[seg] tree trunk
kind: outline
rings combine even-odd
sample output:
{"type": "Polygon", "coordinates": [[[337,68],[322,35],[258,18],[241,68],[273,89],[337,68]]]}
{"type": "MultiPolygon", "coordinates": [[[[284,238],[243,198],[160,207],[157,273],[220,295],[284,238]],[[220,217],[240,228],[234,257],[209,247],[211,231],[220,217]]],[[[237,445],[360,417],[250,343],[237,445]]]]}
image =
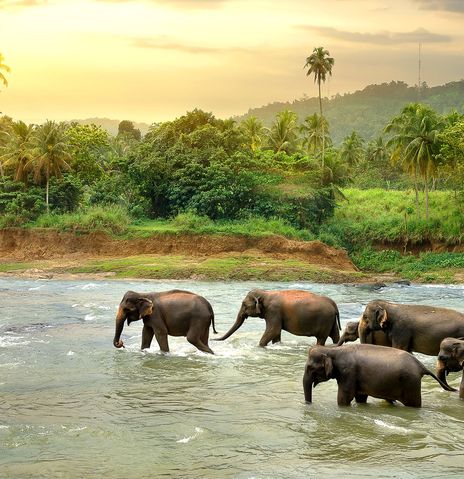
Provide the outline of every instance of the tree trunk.
{"type": "Polygon", "coordinates": [[[46,209],[48,215],[49,213],[49,178],[47,174],[46,185],[46,209]]]}
{"type": "Polygon", "coordinates": [[[321,89],[321,85],[320,78],[318,78],[318,87],[319,97],[320,117],[322,129],[322,166],[324,169],[325,159],[325,135],[323,119],[322,108],[321,89]]]}
{"type": "Polygon", "coordinates": [[[426,214],[426,221],[430,220],[429,219],[429,196],[428,179],[427,172],[425,175],[425,196],[426,214]]]}
{"type": "Polygon", "coordinates": [[[418,220],[420,220],[419,198],[418,188],[417,173],[417,168],[415,169],[414,178],[415,195],[415,199],[417,215],[418,220]]]}

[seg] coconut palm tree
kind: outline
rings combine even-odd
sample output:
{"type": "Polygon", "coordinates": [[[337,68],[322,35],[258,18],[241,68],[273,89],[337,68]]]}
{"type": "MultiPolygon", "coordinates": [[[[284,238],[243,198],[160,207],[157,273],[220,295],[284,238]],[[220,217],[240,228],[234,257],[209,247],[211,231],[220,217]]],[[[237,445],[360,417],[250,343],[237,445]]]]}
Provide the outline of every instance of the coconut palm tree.
{"type": "Polygon", "coordinates": [[[363,141],[361,137],[354,131],[350,135],[346,136],[340,148],[340,158],[344,161],[350,166],[357,165],[362,159],[364,154],[363,141]]]}
{"type": "Polygon", "coordinates": [[[394,134],[386,144],[394,147],[391,159],[394,163],[401,162],[408,173],[414,176],[414,180],[416,196],[416,206],[419,214],[418,185],[418,177],[422,177],[424,183],[426,215],[426,220],[429,220],[429,180],[436,171],[437,167],[437,155],[439,151],[439,141],[438,134],[442,127],[442,123],[439,117],[430,107],[415,103],[405,107],[399,116],[395,117],[386,128],[386,132],[394,134]]]}
{"type": "MultiPolygon", "coordinates": [[[[321,82],[326,82],[327,75],[332,76],[332,69],[334,65],[334,58],[330,57],[330,52],[322,47],[316,47],[310,56],[306,58],[306,62],[303,68],[307,68],[306,76],[314,75],[314,82],[318,84],[318,91],[320,112],[320,116],[323,117],[321,91],[321,82]]],[[[324,153],[325,145],[323,140],[322,145],[322,163],[324,166],[324,153]]]]}
{"type": "Polygon", "coordinates": [[[331,139],[329,133],[328,124],[327,120],[316,113],[306,117],[302,126],[301,124],[300,130],[303,134],[303,145],[306,146],[308,154],[315,154],[322,150],[322,144],[329,145],[331,144],[331,139]]]}
{"type": "Polygon", "coordinates": [[[272,125],[267,131],[269,143],[273,150],[277,153],[284,150],[288,155],[296,149],[296,145],[298,140],[298,128],[297,123],[298,119],[297,114],[289,110],[284,110],[278,114],[272,125]]]}
{"type": "Polygon", "coordinates": [[[15,169],[14,181],[27,181],[27,165],[32,158],[31,145],[30,143],[34,129],[33,125],[28,125],[21,121],[19,121],[12,124],[10,131],[2,132],[6,139],[5,144],[0,147],[0,162],[2,162],[4,167],[11,167],[15,169]]]}
{"type": "Polygon", "coordinates": [[[257,118],[252,115],[241,122],[240,127],[245,134],[249,142],[250,149],[254,152],[259,149],[263,141],[264,129],[263,123],[257,118]]]}
{"type": "Polygon", "coordinates": [[[8,82],[6,77],[5,76],[2,72],[2,70],[6,72],[11,72],[10,67],[5,64],[4,63],[4,58],[3,54],[0,53],[0,82],[4,84],[4,86],[8,87],[8,82]]]}
{"type": "Polygon", "coordinates": [[[44,176],[46,184],[46,200],[47,214],[49,211],[49,184],[51,176],[61,177],[62,170],[70,168],[68,162],[71,158],[69,151],[69,145],[65,136],[65,124],[52,121],[48,121],[36,129],[31,140],[31,159],[25,167],[31,166],[34,171],[34,179],[39,182],[44,176]]]}

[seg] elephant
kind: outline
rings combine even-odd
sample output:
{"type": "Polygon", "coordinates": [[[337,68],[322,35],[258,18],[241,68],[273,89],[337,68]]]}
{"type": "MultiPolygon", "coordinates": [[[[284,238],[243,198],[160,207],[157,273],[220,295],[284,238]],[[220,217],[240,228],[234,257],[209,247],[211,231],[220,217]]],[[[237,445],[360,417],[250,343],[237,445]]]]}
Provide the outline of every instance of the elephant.
{"type": "Polygon", "coordinates": [[[168,335],[175,336],[186,336],[188,341],[202,351],[206,353],[215,354],[208,345],[209,329],[211,324],[215,335],[214,313],[210,303],[203,297],[188,291],[175,290],[147,293],[143,294],[131,291],[126,292],[119,306],[116,321],[115,334],[113,344],[117,349],[125,346],[120,338],[126,318],[128,325],[132,322],[142,319],[144,324],[142,332],[141,350],[149,348],[154,335],[162,352],[169,352],[168,335]]]}
{"type": "Polygon", "coordinates": [[[367,304],[359,323],[359,335],[361,343],[369,342],[367,336],[372,331],[384,330],[389,337],[394,348],[436,356],[440,349],[440,342],[447,337],[464,337],[464,313],[449,309],[431,306],[398,304],[381,300],[374,300],[367,304]]]}
{"type": "MultiPolygon", "coordinates": [[[[345,329],[336,346],[340,346],[347,342],[354,342],[359,338],[359,334],[358,330],[359,326],[359,321],[351,321],[346,323],[345,329]]],[[[387,335],[384,331],[371,331],[367,336],[366,343],[370,344],[386,346],[392,347],[391,341],[387,335]]]]}
{"type": "Polygon", "coordinates": [[[446,374],[449,372],[454,372],[463,371],[462,378],[459,390],[459,395],[460,399],[464,399],[464,338],[455,338],[447,337],[441,342],[437,362],[437,375],[442,381],[446,383],[446,374]]]}
{"type": "Polygon", "coordinates": [[[336,304],[332,299],[309,292],[298,290],[288,290],[268,291],[260,289],[256,289],[249,292],[243,301],[235,322],[226,334],[216,340],[224,340],[231,336],[243,323],[248,316],[264,318],[266,325],[265,331],[258,345],[265,348],[271,340],[274,344],[281,341],[281,331],[284,330],[299,336],[315,336],[318,344],[324,345],[329,335],[334,343],[338,342],[340,326],[339,312],[336,304]]]}
{"type": "Polygon", "coordinates": [[[310,349],[303,379],[303,387],[306,402],[312,403],[312,386],[333,378],[337,380],[338,386],[338,394],[337,401],[339,406],[349,406],[354,398],[357,403],[366,403],[369,396],[386,400],[390,402],[399,401],[406,406],[415,407],[421,407],[421,380],[424,375],[431,375],[446,390],[452,390],[422,364],[418,359],[408,352],[388,347],[366,344],[351,344],[339,347],[314,346],[310,349]]]}

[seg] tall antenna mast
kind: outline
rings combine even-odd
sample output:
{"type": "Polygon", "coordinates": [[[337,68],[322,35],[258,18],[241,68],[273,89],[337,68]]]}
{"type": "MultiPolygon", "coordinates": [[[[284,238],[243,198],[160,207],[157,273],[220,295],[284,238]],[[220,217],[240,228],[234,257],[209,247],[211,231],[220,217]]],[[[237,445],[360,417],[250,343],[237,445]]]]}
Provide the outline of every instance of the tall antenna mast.
{"type": "Polygon", "coordinates": [[[418,98],[420,101],[421,93],[421,45],[422,47],[421,43],[419,43],[418,62],[418,98]]]}

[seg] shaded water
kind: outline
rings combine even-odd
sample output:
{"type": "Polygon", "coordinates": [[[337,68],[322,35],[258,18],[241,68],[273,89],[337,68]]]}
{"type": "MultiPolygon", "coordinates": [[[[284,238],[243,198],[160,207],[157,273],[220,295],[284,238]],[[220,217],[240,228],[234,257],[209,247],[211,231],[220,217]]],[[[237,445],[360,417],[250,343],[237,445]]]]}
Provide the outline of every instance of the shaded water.
{"type": "MultiPolygon", "coordinates": [[[[439,305],[464,310],[464,286],[394,286],[375,291],[356,286],[237,282],[233,283],[171,282],[12,280],[0,279],[0,478],[9,478],[231,478],[257,478],[358,477],[462,477],[464,469],[464,404],[455,393],[444,392],[429,376],[422,379],[423,409],[416,410],[370,398],[368,404],[342,408],[336,405],[336,381],[320,384],[314,391],[312,406],[304,405],[302,378],[308,347],[315,338],[299,338],[283,332],[282,343],[262,349],[256,346],[265,326],[260,318],[248,318],[242,328],[226,342],[209,342],[216,356],[201,354],[183,338],[169,338],[171,354],[160,355],[155,340],[151,352],[140,352],[141,321],[125,327],[122,337],[127,348],[119,351],[112,346],[116,308],[125,290],[148,291],[182,288],[202,294],[211,302],[216,314],[216,328],[223,334],[233,322],[243,296],[253,287],[306,289],[331,296],[339,305],[342,323],[358,318],[364,304],[374,298],[439,305]]],[[[449,376],[450,385],[458,386],[460,378],[456,373],[449,376]]],[[[435,357],[419,357],[433,370],[435,357]]]]}

